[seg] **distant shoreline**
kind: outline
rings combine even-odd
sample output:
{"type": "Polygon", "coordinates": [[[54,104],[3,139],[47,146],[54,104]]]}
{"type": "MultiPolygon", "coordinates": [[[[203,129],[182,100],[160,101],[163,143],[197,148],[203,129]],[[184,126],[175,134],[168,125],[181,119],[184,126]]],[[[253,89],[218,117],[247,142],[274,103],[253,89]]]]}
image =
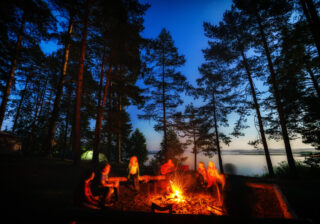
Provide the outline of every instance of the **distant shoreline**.
{"type": "MultiPolygon", "coordinates": [[[[254,149],[225,149],[223,150],[222,151],[222,155],[263,155],[265,154],[263,149],[258,149],[260,150],[254,149]]],[[[307,155],[311,153],[320,152],[320,150],[317,150],[313,148],[302,148],[300,149],[293,149],[292,152],[294,154],[303,155],[307,155]]],[[[270,155],[285,155],[285,149],[269,149],[270,155]]],[[[149,156],[150,155],[153,155],[157,153],[159,151],[148,151],[149,156]]]]}

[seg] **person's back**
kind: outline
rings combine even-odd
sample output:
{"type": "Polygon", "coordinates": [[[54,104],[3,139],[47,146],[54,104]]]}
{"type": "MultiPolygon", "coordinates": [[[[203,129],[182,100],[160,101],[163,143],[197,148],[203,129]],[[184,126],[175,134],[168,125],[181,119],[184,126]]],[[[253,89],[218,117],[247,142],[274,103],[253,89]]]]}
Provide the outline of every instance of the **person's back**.
{"type": "Polygon", "coordinates": [[[176,170],[175,167],[175,166],[170,158],[167,162],[168,163],[163,163],[165,164],[161,165],[161,167],[160,171],[161,175],[164,175],[172,173],[176,170]]]}
{"type": "Polygon", "coordinates": [[[92,185],[92,181],[95,175],[95,173],[91,170],[87,170],[84,174],[80,180],[80,182],[78,185],[76,190],[75,191],[74,205],[77,206],[83,207],[87,207],[95,209],[100,208],[98,207],[99,201],[99,197],[93,195],[91,189],[92,185]]]}

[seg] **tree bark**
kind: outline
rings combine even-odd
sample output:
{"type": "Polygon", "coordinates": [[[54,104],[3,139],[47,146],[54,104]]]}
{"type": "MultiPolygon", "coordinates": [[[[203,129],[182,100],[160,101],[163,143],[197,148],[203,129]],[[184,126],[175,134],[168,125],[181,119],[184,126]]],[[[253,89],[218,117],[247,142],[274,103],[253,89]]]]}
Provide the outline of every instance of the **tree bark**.
{"type": "Polygon", "coordinates": [[[198,170],[197,169],[197,155],[198,151],[197,153],[196,137],[195,130],[193,130],[193,134],[194,146],[194,171],[198,170]]]}
{"type": "Polygon", "coordinates": [[[318,99],[320,100],[320,90],[318,82],[312,70],[308,64],[306,64],[306,68],[309,74],[313,84],[315,91],[316,89],[318,99]]]}
{"type": "Polygon", "coordinates": [[[224,172],[222,160],[220,144],[218,128],[217,120],[216,109],[215,100],[215,96],[213,93],[213,109],[214,121],[214,125],[216,138],[216,142],[218,154],[218,158],[220,170],[220,174],[221,173],[223,174],[224,172]]]}
{"type": "Polygon", "coordinates": [[[45,142],[43,145],[43,151],[46,156],[50,155],[52,152],[52,143],[53,143],[56,130],[57,122],[59,114],[61,103],[61,99],[63,94],[64,80],[66,73],[69,56],[70,47],[71,43],[70,41],[72,33],[74,21],[73,23],[73,13],[70,13],[69,23],[68,28],[68,34],[67,38],[65,45],[63,60],[60,76],[56,92],[56,95],[49,125],[47,137],[45,142]]]}
{"type": "Polygon", "coordinates": [[[258,119],[259,127],[260,134],[266,157],[266,161],[269,173],[272,176],[274,176],[274,173],[272,164],[268,147],[265,135],[262,119],[260,111],[260,109],[256,95],[251,73],[246,57],[242,49],[241,51],[242,58],[243,60],[244,66],[246,70],[247,75],[251,90],[252,98],[253,96],[254,105],[258,119]]]}
{"type": "Polygon", "coordinates": [[[121,144],[121,126],[122,126],[121,124],[122,120],[121,122],[121,117],[122,105],[121,107],[122,102],[121,95],[119,95],[118,109],[120,118],[118,122],[118,133],[117,140],[118,156],[118,163],[120,164],[122,161],[121,144]]]}
{"type": "Polygon", "coordinates": [[[162,96],[163,116],[163,123],[164,141],[164,149],[166,161],[168,159],[167,156],[168,152],[167,151],[167,128],[166,111],[166,107],[165,90],[165,70],[164,59],[163,57],[162,72],[162,96]]]}
{"type": "Polygon", "coordinates": [[[81,134],[80,136],[81,126],[81,101],[82,93],[83,79],[84,59],[85,61],[86,45],[87,36],[89,21],[89,11],[90,9],[89,4],[89,0],[87,0],[86,10],[85,15],[84,23],[83,36],[81,46],[81,53],[79,61],[79,70],[77,76],[76,100],[75,106],[74,127],[74,139],[73,143],[74,159],[74,165],[78,165],[80,161],[80,142],[81,134]]]}
{"type": "Polygon", "coordinates": [[[29,76],[27,76],[27,77],[24,89],[22,91],[21,98],[19,102],[19,103],[15,117],[14,122],[12,129],[13,134],[14,133],[17,125],[18,119],[20,116],[20,114],[22,103],[24,100],[24,99],[28,85],[28,84],[30,80],[29,76]]]}
{"type": "Polygon", "coordinates": [[[21,26],[20,27],[19,31],[16,45],[15,50],[14,56],[13,56],[11,64],[11,68],[8,80],[7,81],[5,89],[0,108],[0,130],[1,130],[5,114],[7,105],[9,98],[10,93],[14,77],[14,75],[17,63],[17,59],[19,54],[19,51],[21,46],[21,42],[24,30],[26,19],[25,13],[23,13],[21,26]]]}
{"type": "Polygon", "coordinates": [[[320,30],[320,24],[316,9],[315,8],[315,7],[312,0],[300,0],[300,3],[302,7],[306,18],[313,38],[318,52],[319,58],[320,56],[320,33],[319,28],[320,30]]]}
{"type": "Polygon", "coordinates": [[[94,148],[92,161],[96,164],[99,162],[99,148],[101,132],[102,121],[103,117],[103,113],[107,96],[111,73],[112,67],[111,61],[109,67],[107,74],[106,82],[104,90],[104,94],[102,100],[101,105],[99,105],[98,109],[98,113],[96,119],[95,131],[94,148]]]}
{"type": "Polygon", "coordinates": [[[276,105],[279,117],[282,134],[284,141],[285,147],[288,163],[291,173],[295,176],[296,176],[296,170],[295,163],[292,152],[289,138],[286,123],[279,92],[278,88],[278,84],[276,79],[276,75],[273,67],[273,63],[271,57],[268,44],[266,38],[262,24],[261,19],[258,13],[257,11],[255,15],[257,20],[259,30],[266,56],[267,56],[268,66],[270,73],[273,88],[274,92],[274,96],[276,101],[276,105]]]}

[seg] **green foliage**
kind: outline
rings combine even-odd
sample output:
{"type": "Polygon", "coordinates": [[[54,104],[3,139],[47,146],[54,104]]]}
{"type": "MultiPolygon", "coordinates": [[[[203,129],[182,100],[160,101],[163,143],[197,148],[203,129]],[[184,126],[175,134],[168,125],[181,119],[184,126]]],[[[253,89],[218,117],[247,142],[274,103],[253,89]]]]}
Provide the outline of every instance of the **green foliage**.
{"type": "Polygon", "coordinates": [[[165,150],[164,145],[164,140],[162,140],[161,145],[161,149],[155,156],[156,160],[156,164],[158,165],[166,163],[168,159],[172,159],[172,161],[176,164],[180,164],[188,158],[184,157],[183,158],[183,154],[185,149],[185,145],[182,143],[180,141],[177,134],[176,133],[173,129],[169,129],[167,133],[167,150],[165,150]]]}
{"type": "MultiPolygon", "coordinates": [[[[317,168],[308,166],[304,162],[300,161],[295,161],[296,165],[297,173],[298,177],[303,178],[316,178],[320,177],[320,169],[318,166],[317,168]]],[[[290,170],[289,166],[287,162],[281,162],[278,166],[274,168],[275,177],[278,178],[290,178],[291,176],[290,170]]],[[[270,175],[264,175],[267,177],[270,175]]]]}
{"type": "Polygon", "coordinates": [[[124,153],[125,153],[125,160],[128,161],[129,161],[130,157],[134,155],[137,156],[139,163],[139,164],[143,165],[142,164],[147,161],[148,157],[148,152],[146,142],[146,140],[144,136],[139,130],[140,129],[136,129],[131,135],[129,139],[128,138],[128,143],[124,153]]]}
{"type": "Polygon", "coordinates": [[[165,125],[170,126],[171,120],[176,108],[184,102],[181,97],[181,93],[185,90],[188,85],[185,76],[181,74],[177,69],[186,63],[183,55],[179,55],[178,50],[174,45],[173,39],[170,34],[166,29],[162,29],[162,30],[158,37],[154,40],[150,41],[147,51],[145,60],[149,67],[148,67],[145,79],[145,83],[149,88],[146,105],[143,109],[144,114],[138,116],[139,118],[156,121],[155,130],[159,131],[163,131],[165,125]]]}

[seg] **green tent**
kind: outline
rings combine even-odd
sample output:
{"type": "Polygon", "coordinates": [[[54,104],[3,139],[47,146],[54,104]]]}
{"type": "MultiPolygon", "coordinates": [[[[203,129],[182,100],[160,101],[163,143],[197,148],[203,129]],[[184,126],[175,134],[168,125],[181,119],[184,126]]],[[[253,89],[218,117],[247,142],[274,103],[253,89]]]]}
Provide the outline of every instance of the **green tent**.
{"type": "MultiPolygon", "coordinates": [[[[93,152],[92,150],[89,150],[85,152],[81,155],[81,160],[92,160],[93,152]]],[[[104,154],[103,153],[99,153],[99,162],[108,162],[108,160],[104,154]]]]}

